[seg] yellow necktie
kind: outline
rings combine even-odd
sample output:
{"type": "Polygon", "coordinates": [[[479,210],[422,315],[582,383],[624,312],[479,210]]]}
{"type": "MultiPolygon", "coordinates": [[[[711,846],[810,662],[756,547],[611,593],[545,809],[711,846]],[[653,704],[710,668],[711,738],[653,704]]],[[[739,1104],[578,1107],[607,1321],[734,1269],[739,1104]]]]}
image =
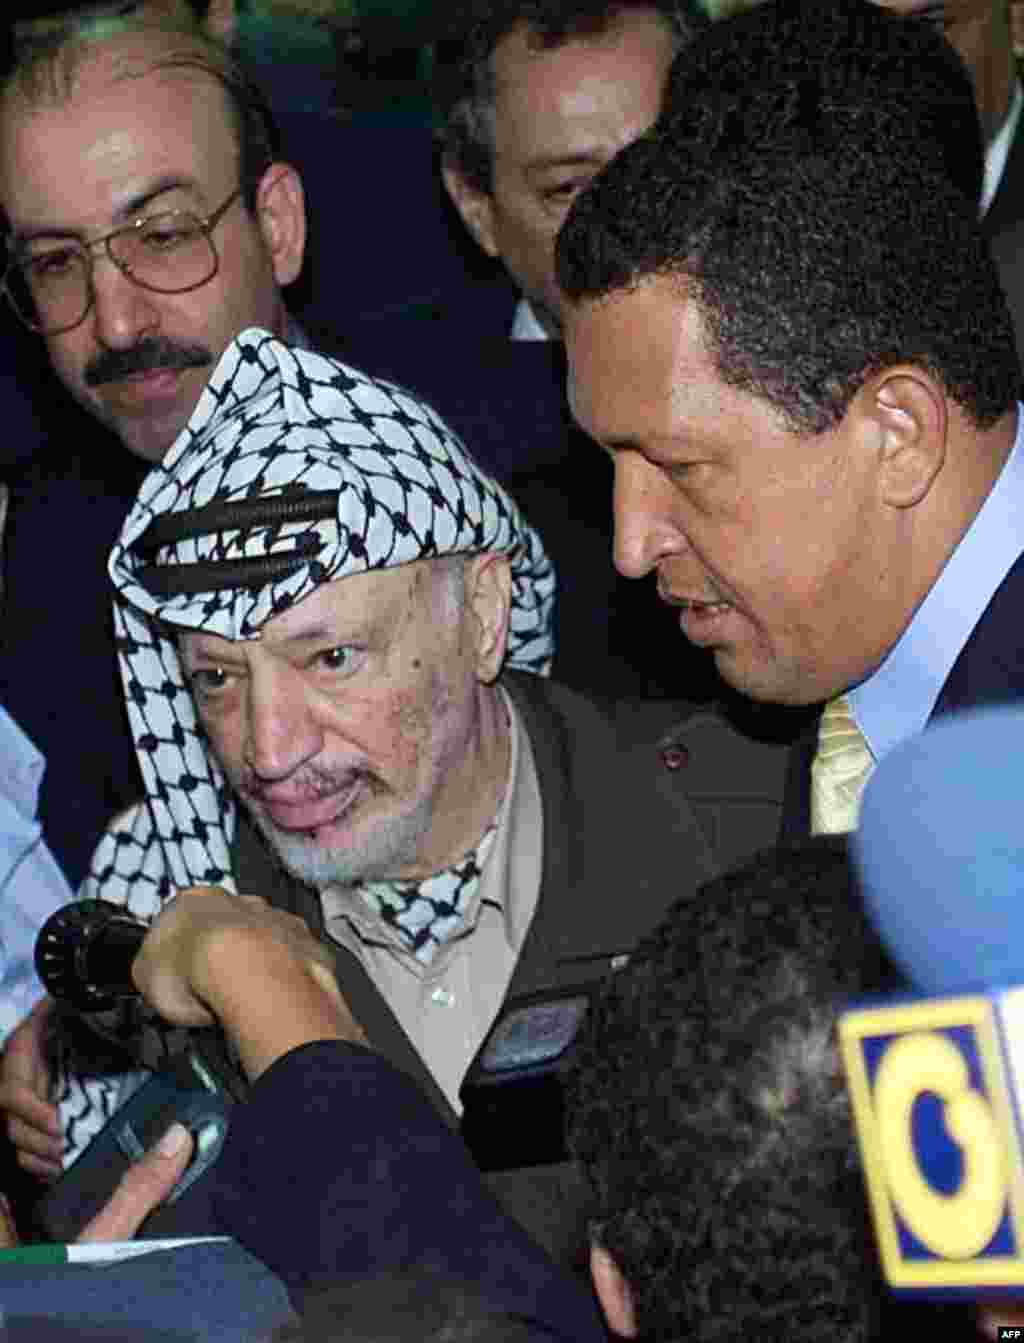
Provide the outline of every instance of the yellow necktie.
{"type": "Polygon", "coordinates": [[[845,833],[856,828],[862,790],[874,767],[874,759],[866,742],[852,716],[846,696],[840,696],[826,706],[819,725],[818,746],[811,768],[811,834],[830,834],[845,833]]]}

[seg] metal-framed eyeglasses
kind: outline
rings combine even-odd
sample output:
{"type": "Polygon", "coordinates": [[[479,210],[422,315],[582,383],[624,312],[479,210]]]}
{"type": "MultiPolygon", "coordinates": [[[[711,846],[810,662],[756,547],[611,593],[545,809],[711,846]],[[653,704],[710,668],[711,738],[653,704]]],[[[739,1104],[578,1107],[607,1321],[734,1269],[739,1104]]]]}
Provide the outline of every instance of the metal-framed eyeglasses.
{"type": "Polygon", "coordinates": [[[8,239],[9,257],[2,283],[4,293],[22,322],[31,330],[42,335],[59,335],[79,325],[91,310],[95,295],[93,276],[97,248],[103,247],[109,260],[133,283],[157,293],[184,293],[207,284],[218,271],[220,260],[211,234],[231,206],[243,194],[240,186],[206,219],[188,210],[175,210],[144,216],[99,238],[87,242],[55,235],[35,237],[19,245],[8,239]]]}

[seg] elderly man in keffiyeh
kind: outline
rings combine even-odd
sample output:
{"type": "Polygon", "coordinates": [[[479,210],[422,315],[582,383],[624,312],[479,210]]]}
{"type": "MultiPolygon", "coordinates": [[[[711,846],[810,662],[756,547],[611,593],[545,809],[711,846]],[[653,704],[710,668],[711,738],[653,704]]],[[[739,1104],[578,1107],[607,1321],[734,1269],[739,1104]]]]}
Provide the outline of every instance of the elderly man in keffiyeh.
{"type": "MultiPolygon", "coordinates": [[[[511,1001],[593,982],[653,925],[671,900],[700,884],[715,868],[723,760],[732,758],[748,789],[741,825],[749,822],[764,750],[699,717],[687,747],[676,734],[682,711],[674,704],[602,706],[547,680],[556,579],[539,540],[502,488],[483,475],[435,412],[405,391],[251,329],[227,348],[190,422],[167,457],[147,478],[111,558],[119,660],[147,797],[113,823],[99,846],[85,890],[150,920],[180,888],[206,883],[261,897],[301,915],[333,947],[340,986],[372,1046],[412,1073],[452,1123],[460,1111],[459,1087],[496,1018],[511,1001]],[[710,768],[697,770],[697,745],[710,768]]],[[[124,1082],[71,1075],[61,1107],[69,1148],[81,1148],[126,1090],[124,1082]]],[[[170,1040],[149,1024],[138,1056],[154,1064],[170,1040]]],[[[728,852],[763,838],[754,833],[725,845],[728,852]]],[[[766,805],[763,825],[774,826],[775,807],[766,805]]]]}

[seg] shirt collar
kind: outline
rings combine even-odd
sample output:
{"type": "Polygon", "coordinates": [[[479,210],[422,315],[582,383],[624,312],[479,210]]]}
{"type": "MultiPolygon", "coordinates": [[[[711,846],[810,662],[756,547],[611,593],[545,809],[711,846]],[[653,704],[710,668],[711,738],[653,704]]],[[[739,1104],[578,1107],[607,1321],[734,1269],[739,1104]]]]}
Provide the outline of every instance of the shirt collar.
{"type": "Polygon", "coordinates": [[[550,341],[551,337],[539,321],[527,299],[521,299],[517,305],[510,337],[511,341],[550,341]]]}
{"type": "Polygon", "coordinates": [[[45,767],[44,757],[4,709],[0,706],[0,791],[28,822],[36,818],[39,791],[45,767]]]}
{"type": "Polygon", "coordinates": [[[877,762],[896,745],[923,731],[954,664],[998,587],[1024,550],[1024,406],[1018,405],[1017,433],[1011,453],[983,505],[904,632],[877,671],[847,694],[852,712],[877,762]]]}
{"type": "Polygon", "coordinates": [[[1008,114],[1001,128],[986,149],[983,185],[980,203],[980,215],[984,216],[993,201],[1003,176],[1011,145],[1014,139],[1024,104],[1024,91],[1018,79],[1015,83],[1008,114]]]}

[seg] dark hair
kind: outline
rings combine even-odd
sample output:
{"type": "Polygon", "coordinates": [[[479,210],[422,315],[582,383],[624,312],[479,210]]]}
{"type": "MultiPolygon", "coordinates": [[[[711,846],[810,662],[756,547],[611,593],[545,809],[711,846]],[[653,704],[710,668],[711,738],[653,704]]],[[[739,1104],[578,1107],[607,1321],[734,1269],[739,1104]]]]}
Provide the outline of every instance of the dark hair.
{"type": "Polygon", "coordinates": [[[634,1291],[640,1335],[654,1339],[692,1339],[697,1343],[743,1337],[856,1342],[870,1337],[881,1279],[870,1234],[866,1200],[835,1038],[836,1013],[847,997],[891,985],[896,977],[861,909],[841,839],[826,837],[792,848],[764,852],[675,905],[661,925],[611,978],[597,1005],[567,1096],[569,1147],[593,1184],[597,1204],[592,1236],[614,1256],[634,1291]]]}
{"type": "Polygon", "coordinates": [[[1000,282],[976,222],[983,153],[971,85],[954,53],[930,25],[895,15],[863,0],[780,0],[718,24],[674,63],[662,121],[608,166],[571,208],[556,245],[558,279],[570,301],[599,297],[655,275],[678,275],[698,308],[722,379],[771,402],[795,431],[814,433],[836,426],[863,380],[894,362],[909,361],[927,368],[981,428],[989,426],[1015,402],[1020,378],[1011,320],[1000,282]]]}
{"type": "MultiPolygon", "coordinates": [[[[95,6],[81,6],[79,12],[67,6],[66,23],[15,36],[6,51],[0,88],[5,96],[13,87],[30,104],[44,100],[58,101],[71,96],[77,71],[95,48],[124,33],[151,33],[164,41],[147,69],[192,68],[206,73],[224,88],[239,150],[241,184],[247,209],[254,210],[258,185],[267,167],[281,156],[280,134],[266,98],[223,44],[210,37],[196,24],[156,23],[134,13],[134,6],[112,16],[99,12],[95,6]]],[[[208,3],[193,7],[201,18],[209,7],[208,3]]]]}
{"type": "Polygon", "coordinates": [[[492,56],[500,40],[521,23],[529,29],[529,41],[540,50],[558,47],[572,40],[603,36],[624,14],[638,10],[660,13],[679,47],[692,40],[709,22],[696,0],[456,0],[434,47],[434,97],[441,145],[467,182],[484,192],[491,190],[494,135],[494,76],[492,56]]]}
{"type": "Polygon", "coordinates": [[[559,1337],[525,1314],[512,1314],[490,1303],[477,1286],[427,1264],[418,1270],[389,1271],[365,1281],[320,1284],[301,1299],[301,1323],[281,1327],[274,1335],[274,1343],[535,1343],[541,1337],[559,1337]]]}

